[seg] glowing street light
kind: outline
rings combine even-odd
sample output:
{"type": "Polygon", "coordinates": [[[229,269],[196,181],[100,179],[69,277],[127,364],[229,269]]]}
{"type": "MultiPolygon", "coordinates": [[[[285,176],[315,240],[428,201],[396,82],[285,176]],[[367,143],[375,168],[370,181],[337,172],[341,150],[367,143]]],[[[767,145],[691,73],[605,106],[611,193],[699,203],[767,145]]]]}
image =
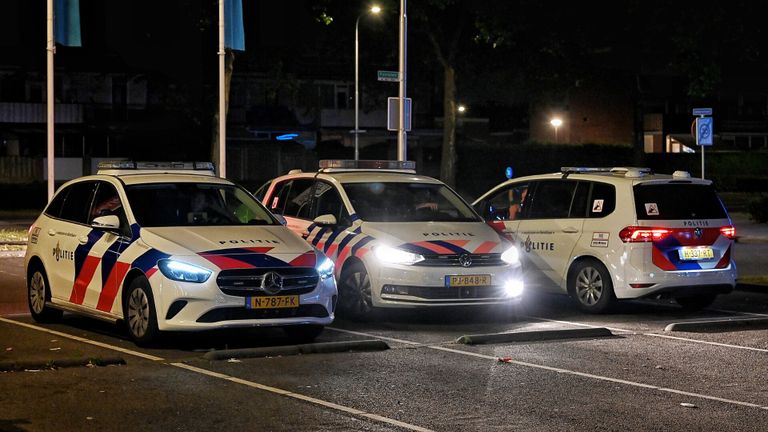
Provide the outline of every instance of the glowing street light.
{"type": "Polygon", "coordinates": [[[559,118],[554,118],[550,120],[550,124],[554,127],[555,131],[555,143],[559,143],[558,136],[558,131],[559,127],[563,124],[563,121],[559,118]]]}
{"type": "Polygon", "coordinates": [[[458,104],[457,111],[460,113],[464,113],[466,110],[466,106],[462,104],[460,104],[459,106],[458,104]]]}
{"type": "Polygon", "coordinates": [[[375,15],[381,13],[381,8],[377,5],[373,5],[370,9],[358,15],[355,24],[355,83],[354,87],[355,101],[355,115],[354,142],[355,152],[354,156],[355,160],[359,160],[359,147],[358,136],[360,132],[359,127],[359,42],[358,31],[360,18],[367,13],[370,13],[375,15]]]}

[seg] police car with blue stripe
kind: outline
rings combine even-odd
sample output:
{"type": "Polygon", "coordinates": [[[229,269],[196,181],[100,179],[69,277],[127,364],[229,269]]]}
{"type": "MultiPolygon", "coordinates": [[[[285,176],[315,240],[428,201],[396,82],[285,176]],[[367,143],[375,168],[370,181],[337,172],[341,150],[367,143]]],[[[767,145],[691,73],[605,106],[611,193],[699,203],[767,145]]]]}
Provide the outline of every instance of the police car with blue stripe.
{"type": "Polygon", "coordinates": [[[103,162],[97,175],[75,179],[63,185],[31,227],[25,260],[30,311],[36,321],[45,321],[61,317],[63,310],[113,322],[124,321],[132,338],[139,344],[152,342],[164,331],[187,331],[235,327],[280,326],[291,336],[307,340],[313,339],[333,320],[337,295],[332,262],[321,252],[290,231],[248,192],[227,180],[215,177],[211,163],[159,163],[103,162]]]}
{"type": "Polygon", "coordinates": [[[270,210],[285,217],[288,226],[334,261],[339,288],[339,310],[351,317],[364,317],[374,308],[397,307],[433,307],[463,305],[514,304],[520,301],[524,287],[518,249],[484,223],[482,218],[454,191],[436,179],[416,174],[414,162],[326,160],[320,162],[320,170],[316,172],[293,171],[272,181],[263,200],[270,210]]]}
{"type": "Polygon", "coordinates": [[[528,285],[544,290],[569,294],[583,311],[594,313],[605,312],[618,300],[642,298],[671,297],[686,309],[699,309],[710,305],[718,295],[730,292],[735,288],[737,272],[732,253],[735,229],[710,180],[692,178],[688,172],[678,171],[671,175],[657,174],[646,168],[626,167],[563,167],[560,172],[522,177],[509,180],[496,186],[476,200],[473,205],[495,228],[520,246],[528,285]]]}

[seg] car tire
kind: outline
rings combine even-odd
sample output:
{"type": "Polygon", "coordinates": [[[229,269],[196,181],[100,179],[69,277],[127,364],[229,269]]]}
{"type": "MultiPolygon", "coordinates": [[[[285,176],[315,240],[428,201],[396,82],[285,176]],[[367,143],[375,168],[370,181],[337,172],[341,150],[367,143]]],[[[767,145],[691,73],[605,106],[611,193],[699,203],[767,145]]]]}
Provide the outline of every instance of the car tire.
{"type": "Polygon", "coordinates": [[[338,306],[340,315],[359,320],[370,316],[373,310],[371,287],[370,279],[367,271],[362,263],[357,262],[344,269],[340,278],[338,306]]]}
{"type": "Polygon", "coordinates": [[[603,313],[609,310],[615,301],[615,297],[610,274],[604,265],[596,259],[585,259],[576,262],[569,273],[568,282],[568,293],[582,311],[589,313],[603,313]]]}
{"type": "Polygon", "coordinates": [[[63,311],[50,307],[47,303],[51,298],[51,294],[50,287],[45,270],[40,265],[33,267],[27,280],[28,292],[28,305],[32,318],[37,322],[54,322],[61,319],[63,311]]]}
{"type": "Polygon", "coordinates": [[[676,297],[675,300],[685,311],[697,311],[705,308],[711,305],[714,301],[717,296],[716,294],[702,294],[698,295],[681,297],[676,297]]]}
{"type": "Polygon", "coordinates": [[[284,327],[284,331],[289,338],[294,341],[300,343],[311,343],[321,334],[325,327],[321,325],[297,325],[295,326],[288,326],[284,327]]]}
{"type": "Polygon", "coordinates": [[[129,334],[136,344],[140,346],[150,345],[158,340],[160,335],[158,328],[156,310],[151,288],[146,277],[143,276],[133,279],[127,288],[123,307],[125,324],[129,334]]]}

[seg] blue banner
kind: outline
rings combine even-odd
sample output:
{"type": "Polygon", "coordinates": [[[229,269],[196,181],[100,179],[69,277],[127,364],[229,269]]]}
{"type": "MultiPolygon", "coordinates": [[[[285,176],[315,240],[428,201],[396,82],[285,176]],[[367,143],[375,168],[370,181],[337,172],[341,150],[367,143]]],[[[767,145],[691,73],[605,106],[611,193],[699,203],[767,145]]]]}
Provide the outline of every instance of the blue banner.
{"type": "Polygon", "coordinates": [[[243,21],[242,0],[225,0],[225,12],[225,47],[234,50],[243,51],[245,50],[243,21]]]}
{"type": "Polygon", "coordinates": [[[79,0],[55,0],[54,13],[54,26],[55,42],[65,46],[77,47],[81,47],[80,13],[79,0]]]}

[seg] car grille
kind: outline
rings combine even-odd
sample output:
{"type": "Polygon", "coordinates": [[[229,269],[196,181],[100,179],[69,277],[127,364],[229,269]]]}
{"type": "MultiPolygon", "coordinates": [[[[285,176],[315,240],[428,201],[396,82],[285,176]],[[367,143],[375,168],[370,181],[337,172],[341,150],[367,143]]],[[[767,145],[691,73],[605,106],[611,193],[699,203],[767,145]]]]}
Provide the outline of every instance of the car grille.
{"type": "Polygon", "coordinates": [[[285,268],[267,268],[222,270],[217,277],[217,283],[221,291],[226,294],[240,297],[270,295],[260,288],[264,274],[271,272],[277,273],[282,277],[283,286],[278,295],[293,295],[309,293],[317,286],[319,279],[317,271],[312,268],[289,267],[285,268]]]}
{"type": "MultiPolygon", "coordinates": [[[[447,255],[424,255],[425,260],[415,264],[418,266],[441,267],[461,267],[460,258],[461,255],[457,254],[451,254],[447,255]]],[[[469,254],[471,261],[470,267],[499,266],[505,265],[504,261],[501,260],[501,254],[495,253],[490,254],[469,254]]]]}
{"type": "Polygon", "coordinates": [[[456,287],[435,287],[413,286],[391,285],[385,285],[382,290],[382,297],[386,298],[387,294],[398,295],[405,295],[419,298],[427,300],[449,300],[472,299],[492,299],[504,297],[503,287],[499,286],[456,287]]]}
{"type": "Polygon", "coordinates": [[[290,318],[299,317],[309,317],[322,318],[330,316],[327,310],[323,305],[317,304],[310,304],[306,305],[301,305],[297,308],[269,309],[248,309],[240,307],[230,307],[214,309],[204,314],[196,320],[197,322],[206,323],[211,323],[225,321],[245,320],[268,319],[290,318]]]}

